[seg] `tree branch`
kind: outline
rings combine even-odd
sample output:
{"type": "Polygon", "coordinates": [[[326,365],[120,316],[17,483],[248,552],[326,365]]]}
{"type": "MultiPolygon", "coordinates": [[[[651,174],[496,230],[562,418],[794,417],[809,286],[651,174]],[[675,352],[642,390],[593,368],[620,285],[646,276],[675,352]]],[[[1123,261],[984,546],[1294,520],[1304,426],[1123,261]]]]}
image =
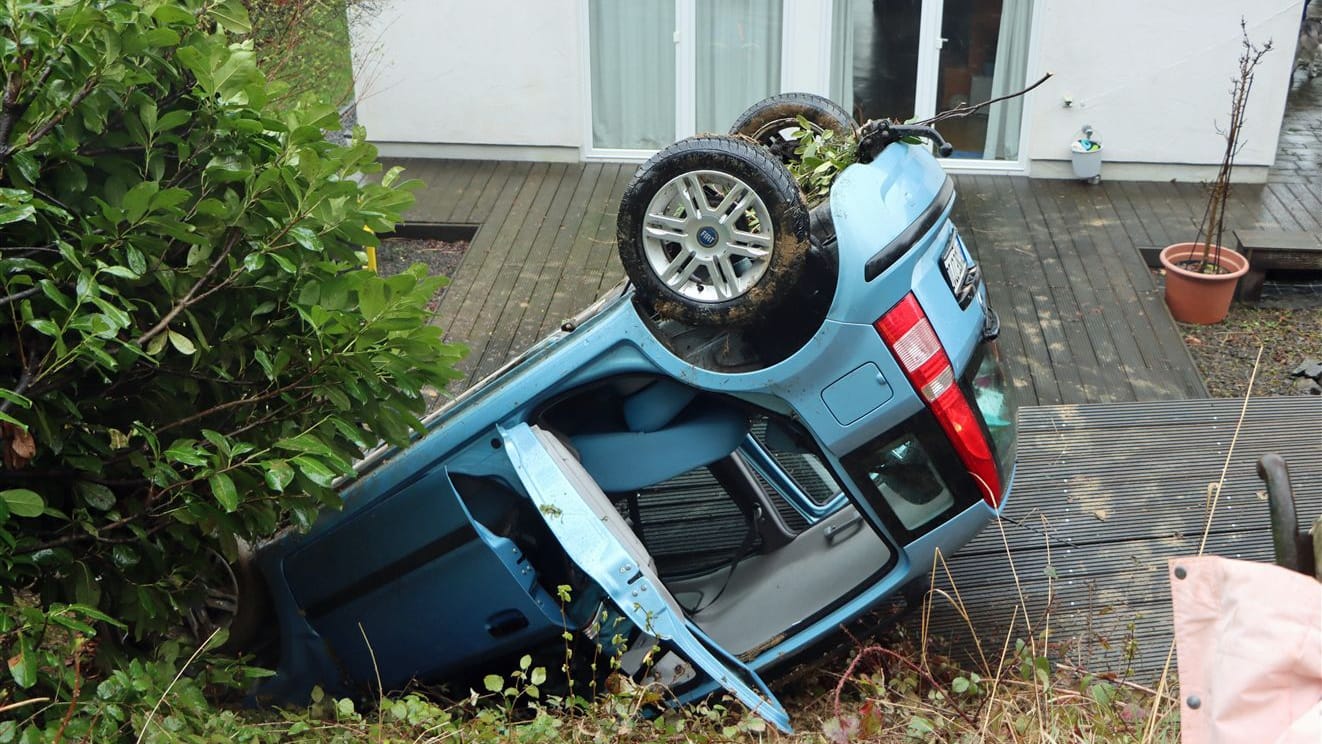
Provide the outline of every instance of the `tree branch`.
{"type": "Polygon", "coordinates": [[[21,147],[28,147],[46,136],[94,90],[99,80],[97,76],[91,75],[84,83],[71,97],[67,105],[48,118],[45,122],[27,133],[21,146],[0,145],[0,164],[4,163],[21,147]]]}
{"type": "Polygon", "coordinates": [[[21,68],[16,67],[10,74],[6,82],[3,99],[0,103],[0,147],[6,146],[15,124],[22,115],[22,107],[18,103],[18,97],[21,90],[21,68]]]}
{"type": "Polygon", "coordinates": [[[199,291],[203,287],[229,255],[241,237],[240,233],[235,232],[228,239],[223,249],[207,270],[188,291],[153,327],[134,340],[134,344],[141,348],[154,337],[166,330],[171,322],[182,312],[201,298],[197,296],[199,291]]]}
{"type": "Polygon", "coordinates": [[[314,372],[310,371],[298,379],[286,385],[276,388],[255,396],[228,401],[156,428],[154,432],[158,435],[161,433],[229,409],[263,402],[295,389],[304,384],[314,372]]]}
{"type": "Polygon", "coordinates": [[[31,288],[2,297],[0,297],[0,307],[26,298],[34,295],[41,291],[39,287],[31,287],[31,288]]]}
{"type": "Polygon", "coordinates": [[[1054,75],[1048,72],[1033,84],[1019,91],[971,105],[963,105],[941,112],[926,120],[917,123],[921,125],[930,125],[943,120],[957,118],[963,118],[971,115],[981,109],[996,103],[1022,96],[1040,86],[1054,75]]]}
{"type": "MultiPolygon", "coordinates": [[[[17,383],[11,391],[13,394],[21,396],[29,387],[33,381],[38,364],[41,357],[36,354],[32,354],[28,359],[17,383]]],[[[7,398],[0,402],[0,413],[6,413],[14,403],[11,399],[7,398]]]]}

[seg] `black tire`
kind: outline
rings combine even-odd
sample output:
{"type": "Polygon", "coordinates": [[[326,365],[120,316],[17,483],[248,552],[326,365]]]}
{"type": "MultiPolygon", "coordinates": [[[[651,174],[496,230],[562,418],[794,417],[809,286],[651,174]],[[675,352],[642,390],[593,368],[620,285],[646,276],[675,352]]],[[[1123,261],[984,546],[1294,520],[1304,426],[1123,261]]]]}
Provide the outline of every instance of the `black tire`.
{"type": "Polygon", "coordinates": [[[788,136],[789,131],[800,128],[798,117],[802,116],[816,132],[832,131],[837,136],[855,134],[857,127],[849,113],[833,101],[815,94],[791,92],[769,97],[753,105],[737,118],[730,130],[731,135],[748,137],[770,150],[784,163],[794,162],[797,141],[788,136]]]}
{"type": "Polygon", "coordinates": [[[624,269],[636,287],[637,297],[663,317],[698,326],[746,325],[786,298],[800,275],[809,246],[809,215],[801,192],[787,168],[764,149],[741,139],[717,135],[705,135],[681,140],[656,154],[640,168],[622,196],[617,225],[617,246],[624,269]],[[688,201],[690,193],[702,192],[702,203],[688,201]]]}

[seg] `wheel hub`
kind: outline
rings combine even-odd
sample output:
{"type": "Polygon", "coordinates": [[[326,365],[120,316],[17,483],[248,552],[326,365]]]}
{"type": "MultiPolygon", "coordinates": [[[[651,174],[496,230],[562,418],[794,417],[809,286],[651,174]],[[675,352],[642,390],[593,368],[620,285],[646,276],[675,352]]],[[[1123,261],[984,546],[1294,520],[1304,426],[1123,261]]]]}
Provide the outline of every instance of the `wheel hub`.
{"type": "Polygon", "coordinates": [[[767,271],[774,244],[771,215],[765,203],[747,183],[728,173],[704,170],[682,173],[658,190],[648,206],[642,230],[645,255],[652,271],[669,289],[690,300],[711,303],[728,301],[746,295],[767,271]]]}

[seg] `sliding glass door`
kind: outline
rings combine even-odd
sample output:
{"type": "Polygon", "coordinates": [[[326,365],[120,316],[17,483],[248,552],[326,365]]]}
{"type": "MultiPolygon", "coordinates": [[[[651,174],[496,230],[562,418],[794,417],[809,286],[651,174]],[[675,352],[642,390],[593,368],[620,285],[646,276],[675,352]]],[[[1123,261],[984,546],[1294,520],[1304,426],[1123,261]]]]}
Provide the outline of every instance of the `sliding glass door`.
{"type": "MultiPolygon", "coordinates": [[[[974,104],[1017,91],[1025,85],[1033,0],[834,0],[832,95],[862,120],[887,117],[902,121],[925,117],[963,105],[974,104]]],[[[954,157],[981,160],[1017,160],[1023,100],[1018,98],[986,107],[972,116],[944,121],[940,130],[956,149],[954,157]]]]}
{"type": "Polygon", "coordinates": [[[738,114],[754,102],[779,91],[781,76],[782,12],[780,0],[588,0],[591,79],[591,150],[593,154],[636,153],[659,149],[684,136],[700,132],[725,132],[738,114]]]}
{"type": "Polygon", "coordinates": [[[675,24],[675,0],[641,0],[626,2],[615,0],[590,0],[592,143],[597,149],[660,149],[676,139],[676,75],[674,34],[675,24]]]}

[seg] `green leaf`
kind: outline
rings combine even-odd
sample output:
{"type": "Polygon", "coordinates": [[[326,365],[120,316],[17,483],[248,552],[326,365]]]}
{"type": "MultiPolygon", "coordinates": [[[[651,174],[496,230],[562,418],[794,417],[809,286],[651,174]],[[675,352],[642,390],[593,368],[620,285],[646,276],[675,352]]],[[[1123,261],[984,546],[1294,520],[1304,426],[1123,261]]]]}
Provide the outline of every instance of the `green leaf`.
{"type": "Polygon", "coordinates": [[[284,460],[272,460],[263,462],[265,481],[272,489],[282,493],[293,479],[295,474],[293,468],[284,460]]]}
{"type": "Polygon", "coordinates": [[[212,8],[212,16],[215,17],[221,27],[233,34],[249,34],[252,29],[250,18],[246,8],[239,0],[226,0],[212,8]]]}
{"type": "Polygon", "coordinates": [[[147,267],[147,263],[145,257],[141,251],[135,247],[129,246],[126,250],[126,257],[129,269],[138,275],[145,274],[147,267]]]}
{"type": "Polygon", "coordinates": [[[127,219],[130,223],[138,223],[146,213],[150,205],[151,199],[159,190],[159,184],[153,181],[145,181],[137,184],[125,194],[122,205],[127,219]]]}
{"type": "Polygon", "coordinates": [[[156,356],[163,350],[167,342],[167,335],[163,334],[158,334],[149,341],[146,350],[149,356],[156,356]]]}
{"type": "Polygon", "coordinates": [[[15,206],[17,207],[5,206],[0,206],[0,225],[31,219],[35,214],[35,208],[30,205],[15,206]]]}
{"type": "Polygon", "coordinates": [[[208,479],[213,495],[217,501],[228,514],[237,510],[239,503],[239,498],[234,484],[230,476],[224,473],[215,473],[208,479]]]}
{"type": "MultiPolygon", "coordinates": [[[[141,35],[141,39],[142,43],[148,46],[155,47],[170,47],[178,45],[181,39],[178,33],[172,29],[163,27],[159,27],[150,30],[141,35]]],[[[150,124],[148,129],[155,129],[150,124]]]]}
{"type": "Polygon", "coordinates": [[[31,518],[40,516],[45,508],[45,502],[41,495],[31,490],[19,488],[0,491],[0,500],[4,501],[10,513],[16,516],[31,518]]]}
{"type": "Polygon", "coordinates": [[[135,272],[128,267],[122,266],[108,266],[101,270],[113,276],[126,279],[136,279],[140,278],[140,274],[135,272]]]}
{"type": "Polygon", "coordinates": [[[15,682],[20,688],[27,689],[35,685],[37,681],[37,660],[29,640],[21,632],[18,637],[19,653],[8,659],[9,671],[15,682]]]}
{"type": "Polygon", "coordinates": [[[107,511],[115,505],[116,499],[114,492],[105,485],[88,481],[79,481],[76,486],[85,503],[95,509],[102,511],[107,511]]]}
{"type": "Polygon", "coordinates": [[[295,437],[278,440],[275,444],[276,447],[297,452],[324,455],[332,454],[332,449],[311,433],[304,433],[295,437]]]}
{"type": "Polygon", "coordinates": [[[493,693],[500,693],[504,686],[504,682],[501,676],[494,674],[489,674],[484,677],[483,683],[486,690],[493,693]]]}
{"type": "Polygon", "coordinates": [[[52,337],[58,337],[60,334],[60,328],[52,321],[45,318],[35,318],[27,322],[28,326],[40,333],[52,337]]]}
{"type": "Polygon", "coordinates": [[[323,252],[324,247],[320,239],[316,233],[307,227],[299,226],[291,229],[289,233],[292,238],[302,247],[310,251],[317,252],[323,252]]]}
{"type": "Polygon", "coordinates": [[[334,480],[335,473],[318,460],[309,456],[301,455],[293,458],[293,463],[298,466],[300,472],[318,486],[330,487],[334,480]]]}
{"type": "Polygon", "coordinates": [[[141,562],[141,555],[135,550],[127,544],[120,544],[114,546],[111,551],[112,562],[117,568],[124,569],[130,568],[141,562]]]}
{"type": "Polygon", "coordinates": [[[176,331],[170,330],[168,333],[168,338],[171,345],[179,352],[185,355],[191,355],[195,353],[196,348],[192,341],[176,331]]]}
{"type": "Polygon", "coordinates": [[[167,3],[160,3],[152,12],[152,17],[159,22],[166,25],[183,24],[191,25],[196,20],[193,14],[178,5],[167,3]]]}

